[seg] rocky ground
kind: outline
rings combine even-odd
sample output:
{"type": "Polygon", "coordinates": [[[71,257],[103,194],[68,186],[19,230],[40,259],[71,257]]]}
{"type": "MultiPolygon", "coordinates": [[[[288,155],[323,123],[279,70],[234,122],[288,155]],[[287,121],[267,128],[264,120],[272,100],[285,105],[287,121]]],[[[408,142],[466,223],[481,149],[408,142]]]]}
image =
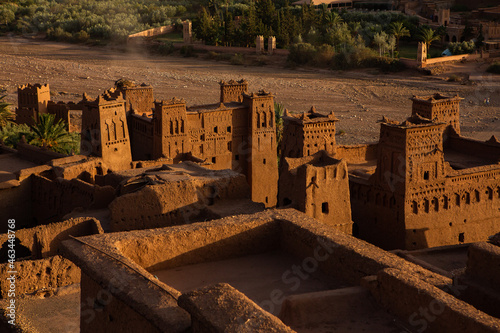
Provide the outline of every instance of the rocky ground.
{"type": "Polygon", "coordinates": [[[78,101],[84,91],[94,96],[113,86],[114,81],[122,77],[154,85],[156,99],[182,97],[191,105],[217,102],[219,97],[218,81],[244,78],[249,82],[251,91],[262,89],[274,93],[278,102],[282,103],[292,112],[304,112],[314,105],[318,111],[327,113],[333,110],[340,121],[336,127],[346,134],[338,137],[338,142],[351,144],[377,141],[379,130],[377,122],[383,115],[396,120],[404,120],[411,112],[411,102],[409,98],[415,95],[427,95],[437,92],[450,95],[458,94],[465,99],[461,104],[462,134],[486,141],[493,134],[500,135],[500,76],[493,76],[486,73],[487,63],[479,61],[445,67],[445,72],[434,76],[425,76],[412,69],[396,74],[385,74],[373,69],[353,71],[332,71],[307,68],[297,69],[286,69],[283,61],[273,61],[271,66],[235,66],[227,63],[205,60],[203,53],[197,58],[152,55],[140,49],[117,49],[50,42],[44,40],[15,37],[0,37],[0,88],[4,88],[8,103],[17,104],[16,86],[28,83],[49,83],[53,94],[52,100],[78,101]],[[452,73],[462,78],[462,82],[447,82],[452,73]],[[490,98],[490,106],[483,105],[484,98],[490,98]]]}

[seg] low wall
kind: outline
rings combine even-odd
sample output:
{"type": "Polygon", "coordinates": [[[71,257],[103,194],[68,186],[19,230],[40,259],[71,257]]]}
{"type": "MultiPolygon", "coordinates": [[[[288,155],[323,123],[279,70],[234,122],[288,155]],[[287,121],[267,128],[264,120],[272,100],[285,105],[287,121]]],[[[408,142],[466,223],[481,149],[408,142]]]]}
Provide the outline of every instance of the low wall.
{"type": "MultiPolygon", "coordinates": [[[[60,256],[54,256],[49,258],[36,260],[25,260],[16,262],[16,285],[15,292],[17,297],[24,294],[32,294],[38,292],[49,292],[61,287],[80,282],[80,269],[67,259],[60,256]]],[[[8,296],[10,285],[7,279],[11,276],[10,272],[9,263],[0,264],[0,291],[0,298],[10,298],[8,296]]]]}
{"type": "MultiPolygon", "coordinates": [[[[60,245],[63,240],[68,239],[70,235],[76,237],[104,233],[99,221],[92,218],[81,217],[61,222],[38,226],[33,228],[17,230],[15,236],[20,240],[19,244],[28,248],[32,255],[32,259],[46,258],[58,254],[60,245]]],[[[9,234],[0,234],[0,244],[5,244],[9,238],[9,234]]]]}
{"type": "Polygon", "coordinates": [[[444,63],[460,61],[465,60],[472,60],[477,59],[482,57],[481,54],[462,54],[460,55],[456,55],[427,59],[425,63],[422,64],[422,67],[426,67],[430,65],[442,64],[444,63]]]}
{"type": "MultiPolygon", "coordinates": [[[[193,47],[193,49],[198,50],[210,51],[222,53],[231,53],[252,54],[256,54],[256,48],[238,47],[215,46],[211,45],[195,44],[189,44],[177,43],[173,46],[178,49],[184,46],[188,46],[189,45],[193,47]]],[[[273,49],[273,55],[288,56],[290,50],[282,49],[273,49]]]]}
{"type": "Polygon", "coordinates": [[[483,313],[472,306],[439,289],[423,280],[419,279],[410,272],[393,268],[389,268],[379,272],[375,283],[371,285],[373,296],[387,309],[401,318],[408,318],[408,322],[412,327],[420,332],[450,332],[459,333],[480,332],[486,333],[500,332],[500,320],[483,313]]]}
{"type": "Polygon", "coordinates": [[[129,35],[127,40],[128,44],[130,42],[135,42],[139,39],[156,36],[173,32],[175,28],[172,24],[168,26],[163,26],[146,30],[133,34],[129,35]]]}
{"type": "Polygon", "coordinates": [[[291,333],[295,332],[276,317],[265,311],[243,294],[228,284],[223,283],[212,286],[206,287],[181,295],[178,304],[191,314],[191,318],[192,324],[190,332],[195,333],[204,333],[208,332],[213,333],[240,332],[276,332],[291,333]]]}
{"type": "Polygon", "coordinates": [[[469,246],[466,274],[482,284],[495,289],[500,293],[500,247],[489,243],[476,243],[469,246]]]}
{"type": "MultiPolygon", "coordinates": [[[[446,143],[447,147],[460,152],[467,155],[472,155],[480,157],[489,160],[491,160],[495,163],[500,162],[500,144],[498,143],[486,142],[477,140],[470,138],[453,136],[449,136],[446,143]]],[[[445,150],[445,156],[446,154],[446,148],[445,150]]]]}
{"type": "Polygon", "coordinates": [[[24,159],[39,164],[44,164],[51,160],[64,157],[68,155],[58,153],[45,149],[31,145],[19,142],[17,146],[17,151],[20,156],[24,159]]]}
{"type": "Polygon", "coordinates": [[[361,164],[366,162],[370,160],[376,160],[377,154],[378,143],[373,144],[359,145],[343,145],[337,146],[336,151],[335,158],[341,159],[345,159],[348,164],[361,164]]]}

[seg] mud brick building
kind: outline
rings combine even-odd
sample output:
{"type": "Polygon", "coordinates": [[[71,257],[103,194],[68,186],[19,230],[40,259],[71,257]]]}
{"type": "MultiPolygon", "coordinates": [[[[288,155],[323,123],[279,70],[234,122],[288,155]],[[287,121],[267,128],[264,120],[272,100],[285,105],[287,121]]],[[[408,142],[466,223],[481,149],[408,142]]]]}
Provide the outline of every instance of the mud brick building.
{"type": "Polygon", "coordinates": [[[415,249],[487,240],[488,236],[495,233],[500,225],[500,143],[494,137],[486,142],[461,137],[458,119],[458,97],[434,96],[424,98],[414,97],[413,116],[401,123],[385,119],[381,124],[380,138],[375,166],[371,170],[350,168],[350,182],[352,213],[360,237],[388,249],[398,248],[415,249]],[[420,116],[417,112],[421,110],[421,101],[428,101],[426,107],[431,107],[426,116],[433,116],[432,120],[420,116]]]}
{"type": "Polygon", "coordinates": [[[183,160],[188,155],[200,161],[207,163],[206,167],[213,169],[230,169],[245,174],[251,187],[252,200],[263,203],[268,207],[276,206],[278,173],[277,166],[276,128],[274,110],[274,96],[268,92],[248,93],[248,82],[242,81],[220,82],[220,102],[215,104],[187,107],[185,100],[175,98],[154,102],[154,109],[151,115],[130,114],[129,125],[132,143],[132,153],[134,160],[143,160],[163,158],[176,162],[183,160]]]}
{"type": "MultiPolygon", "coordinates": [[[[285,184],[284,178],[295,179],[299,173],[290,167],[289,157],[313,155],[318,149],[323,149],[336,159],[343,159],[348,163],[351,210],[354,223],[353,234],[372,243],[387,249],[416,249],[486,240],[488,236],[497,232],[500,224],[500,144],[495,137],[483,142],[460,136],[459,107],[460,97],[435,94],[431,96],[413,96],[412,117],[402,123],[383,118],[381,126],[379,143],[375,145],[338,146],[335,142],[335,120],[332,116],[316,115],[312,111],[296,116],[285,115],[282,151],[284,162],[280,171],[280,184],[285,184]],[[315,125],[311,132],[304,131],[311,123],[315,125]]],[[[280,205],[290,204],[291,198],[286,199],[280,187],[280,205]]],[[[335,197],[340,201],[342,196],[334,190],[327,198],[335,197]]],[[[295,207],[307,214],[307,208],[295,207]]],[[[316,162],[305,162],[311,168],[316,162]]],[[[319,197],[313,204],[320,205],[319,197]]],[[[313,215],[320,220],[322,215],[313,215]]]]}
{"type": "Polygon", "coordinates": [[[284,158],[279,180],[279,206],[287,206],[295,208],[324,223],[348,234],[352,234],[353,223],[351,217],[351,212],[349,192],[348,170],[346,161],[334,159],[323,150],[312,155],[299,158],[284,158]]]}

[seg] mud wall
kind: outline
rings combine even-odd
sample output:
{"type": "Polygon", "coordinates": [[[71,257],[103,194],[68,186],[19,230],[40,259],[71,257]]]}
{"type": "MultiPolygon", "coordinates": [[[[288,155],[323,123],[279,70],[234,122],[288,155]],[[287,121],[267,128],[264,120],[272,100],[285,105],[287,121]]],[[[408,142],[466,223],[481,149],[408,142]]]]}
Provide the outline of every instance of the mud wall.
{"type": "Polygon", "coordinates": [[[81,310],[80,325],[80,333],[87,333],[129,332],[153,333],[166,332],[155,327],[145,318],[108,292],[86,274],[82,274],[81,281],[82,299],[93,301],[93,307],[83,305],[81,310]]]}
{"type": "MultiPolygon", "coordinates": [[[[33,228],[17,230],[15,236],[20,240],[19,244],[28,248],[31,252],[31,258],[36,259],[45,258],[58,254],[60,245],[63,240],[68,239],[70,235],[76,237],[104,233],[100,223],[95,218],[80,218],[70,219],[66,221],[39,226],[33,228]]],[[[0,244],[5,244],[8,239],[8,234],[0,234],[0,244]]]]}
{"type": "Polygon", "coordinates": [[[115,189],[109,186],[100,186],[90,184],[79,179],[65,180],[61,178],[54,180],[50,180],[42,176],[32,175],[32,182],[33,213],[39,223],[46,223],[55,221],[63,218],[63,216],[71,212],[74,208],[81,207],[85,209],[92,208],[98,209],[106,207],[112,201],[115,196],[115,189]]]}
{"type": "Polygon", "coordinates": [[[18,143],[17,148],[18,153],[20,157],[27,160],[38,164],[42,164],[46,163],[51,160],[67,156],[68,155],[58,153],[45,149],[40,148],[35,146],[23,143],[18,143]]]}
{"type": "Polygon", "coordinates": [[[228,284],[223,283],[193,291],[182,295],[179,299],[179,305],[191,314],[192,325],[191,330],[192,333],[204,333],[209,332],[213,333],[236,332],[275,332],[291,333],[295,332],[276,317],[263,310],[243,294],[228,284]],[[238,317],[238,321],[233,319],[238,317]]]}
{"type": "Polygon", "coordinates": [[[377,156],[377,150],[378,144],[368,144],[366,145],[341,145],[337,146],[336,153],[334,157],[338,159],[345,159],[348,164],[361,164],[367,161],[372,160],[376,160],[377,156]]]}
{"type": "Polygon", "coordinates": [[[159,185],[147,185],[138,191],[117,197],[109,206],[111,214],[111,231],[121,231],[163,227],[188,223],[199,220],[199,217],[204,216],[202,220],[212,217],[205,215],[204,207],[213,205],[217,202],[227,199],[249,198],[249,187],[244,176],[239,174],[232,173],[224,176],[211,175],[213,177],[184,177],[176,181],[167,181],[159,185]],[[137,210],[137,204],[143,209],[137,210]]]}
{"type": "Polygon", "coordinates": [[[490,316],[476,309],[472,306],[439,289],[403,270],[391,268],[380,271],[377,275],[377,281],[371,286],[373,296],[388,310],[401,318],[407,319],[414,329],[423,332],[481,332],[498,332],[500,328],[500,320],[490,316]]]}
{"type": "Polygon", "coordinates": [[[31,180],[28,179],[18,183],[18,186],[13,186],[9,188],[0,189],[0,222],[0,233],[7,233],[7,221],[10,219],[16,219],[16,228],[20,228],[32,226],[34,221],[32,211],[31,184],[31,180]]]}
{"type": "Polygon", "coordinates": [[[484,285],[493,288],[498,292],[500,292],[500,247],[487,243],[478,243],[470,245],[468,253],[467,267],[466,274],[470,277],[484,285]]]}
{"type": "Polygon", "coordinates": [[[310,218],[300,218],[300,215],[293,216],[288,220],[280,219],[281,233],[281,248],[294,255],[298,258],[304,258],[304,261],[314,258],[319,268],[328,275],[340,278],[354,285],[358,285],[361,278],[372,275],[385,268],[398,267],[407,271],[437,286],[441,286],[451,282],[451,280],[440,275],[431,272],[366,242],[321,224],[310,218]]]}
{"type": "MultiPolygon", "coordinates": [[[[16,297],[25,294],[32,294],[38,292],[50,292],[57,288],[80,282],[80,269],[67,259],[60,256],[53,256],[45,259],[33,260],[25,260],[16,262],[16,297]]],[[[8,298],[9,289],[10,287],[7,279],[12,275],[7,272],[13,270],[9,268],[9,263],[0,264],[0,278],[2,282],[0,285],[0,298],[8,298]]]]}
{"type": "MultiPolygon", "coordinates": [[[[492,162],[492,164],[500,162],[500,143],[483,142],[469,138],[450,136],[446,142],[446,148],[449,148],[467,155],[471,155],[476,156],[483,158],[492,162]]],[[[445,154],[446,156],[446,149],[445,154]]]]}
{"type": "Polygon", "coordinates": [[[197,223],[189,225],[166,228],[149,231],[147,237],[136,237],[136,232],[131,232],[131,236],[116,243],[118,250],[125,256],[129,258],[139,265],[150,271],[166,269],[203,262],[227,259],[250,254],[266,252],[279,246],[278,226],[267,219],[251,219],[252,215],[236,217],[239,223],[228,223],[233,219],[227,218],[208,223],[197,223]]]}

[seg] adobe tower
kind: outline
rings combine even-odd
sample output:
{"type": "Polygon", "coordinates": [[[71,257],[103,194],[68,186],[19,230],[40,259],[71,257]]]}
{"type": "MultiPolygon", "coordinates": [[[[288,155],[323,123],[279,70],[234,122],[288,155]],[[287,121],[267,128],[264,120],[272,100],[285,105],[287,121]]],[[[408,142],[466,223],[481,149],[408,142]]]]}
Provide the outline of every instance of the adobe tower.
{"type": "Polygon", "coordinates": [[[102,157],[104,163],[108,165],[114,170],[128,169],[132,160],[129,135],[125,109],[125,100],[121,97],[113,98],[108,94],[101,95],[95,100],[90,100],[84,93],[83,103],[81,153],[91,155],[102,157]]]}

